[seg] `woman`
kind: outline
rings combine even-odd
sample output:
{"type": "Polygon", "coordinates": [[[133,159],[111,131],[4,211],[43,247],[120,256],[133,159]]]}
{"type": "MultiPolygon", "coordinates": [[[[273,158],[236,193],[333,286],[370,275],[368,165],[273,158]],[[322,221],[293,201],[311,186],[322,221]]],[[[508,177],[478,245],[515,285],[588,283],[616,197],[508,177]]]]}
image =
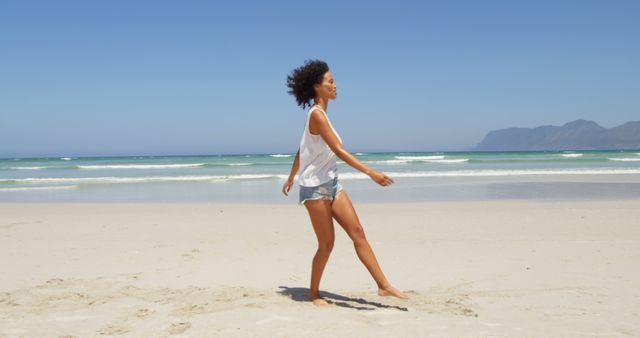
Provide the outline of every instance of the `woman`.
{"type": "Polygon", "coordinates": [[[359,258],[371,274],[378,286],[378,295],[383,296],[394,296],[404,299],[409,298],[390,284],[381,270],[371,247],[366,238],[361,224],[349,198],[338,181],[336,156],[354,168],[366,174],[374,181],[383,186],[387,186],[395,182],[390,177],[367,166],[342,147],[341,139],[331,124],[326,114],[329,100],[336,100],[337,92],[333,77],[326,63],[319,60],[307,60],[304,65],[294,70],[287,78],[288,92],[295,96],[298,105],[303,108],[310,106],[300,146],[295,158],[289,178],[282,188],[283,193],[287,196],[294,182],[294,177],[301,166],[301,170],[298,181],[300,187],[299,204],[306,207],[318,240],[318,248],[313,260],[309,295],[313,304],[320,306],[330,305],[319,294],[320,279],[334,244],[334,232],[333,217],[341,225],[353,242],[359,258]]]}

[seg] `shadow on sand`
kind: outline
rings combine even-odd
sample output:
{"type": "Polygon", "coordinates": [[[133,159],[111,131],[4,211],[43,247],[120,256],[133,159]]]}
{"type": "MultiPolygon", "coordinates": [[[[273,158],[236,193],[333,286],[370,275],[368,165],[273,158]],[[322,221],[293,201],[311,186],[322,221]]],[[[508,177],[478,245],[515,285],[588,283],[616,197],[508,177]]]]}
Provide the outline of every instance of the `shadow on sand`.
{"type": "MultiPolygon", "coordinates": [[[[320,296],[325,299],[329,303],[338,306],[360,310],[396,309],[400,311],[409,311],[406,307],[392,305],[388,305],[373,301],[369,301],[362,298],[354,298],[320,290],[320,296]]],[[[279,286],[282,290],[277,291],[279,294],[287,296],[295,301],[304,302],[310,302],[309,293],[309,288],[279,286]]]]}

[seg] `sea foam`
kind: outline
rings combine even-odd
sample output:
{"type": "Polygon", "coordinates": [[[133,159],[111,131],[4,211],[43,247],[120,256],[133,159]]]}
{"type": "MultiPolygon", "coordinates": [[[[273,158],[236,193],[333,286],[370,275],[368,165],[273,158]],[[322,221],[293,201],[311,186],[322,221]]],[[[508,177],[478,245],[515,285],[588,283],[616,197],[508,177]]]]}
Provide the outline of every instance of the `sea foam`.
{"type": "Polygon", "coordinates": [[[103,183],[140,183],[163,182],[173,182],[177,181],[186,182],[206,181],[215,182],[222,182],[232,180],[245,180],[268,179],[286,177],[289,175],[265,174],[241,174],[237,175],[221,175],[165,176],[126,177],[74,177],[56,178],[52,177],[46,178],[28,178],[0,179],[0,184],[12,183],[23,184],[62,183],[74,183],[78,184],[85,183],[94,183],[98,184],[103,183]]]}
{"type": "Polygon", "coordinates": [[[31,167],[9,167],[9,169],[18,170],[41,170],[46,168],[47,167],[39,166],[35,166],[31,167]]]}
{"type": "Polygon", "coordinates": [[[438,163],[463,163],[469,161],[469,159],[444,159],[444,156],[419,156],[411,157],[395,156],[396,159],[386,160],[382,160],[362,161],[366,163],[387,164],[393,164],[391,165],[400,164],[406,164],[412,162],[438,163]]]}
{"type": "Polygon", "coordinates": [[[612,161],[616,161],[631,162],[640,161],[640,158],[607,158],[612,161]]]}
{"type": "Polygon", "coordinates": [[[47,190],[68,190],[77,189],[77,185],[70,185],[68,186],[55,186],[33,187],[27,187],[5,188],[0,188],[0,192],[9,192],[26,191],[47,190]]]}
{"type": "Polygon", "coordinates": [[[78,165],[77,167],[81,169],[154,169],[177,168],[184,168],[199,167],[204,165],[204,163],[197,163],[193,164],[173,164],[151,165],[135,164],[113,165],[78,165]]]}
{"type": "Polygon", "coordinates": [[[402,160],[414,160],[418,161],[421,160],[427,160],[444,159],[445,156],[439,155],[435,155],[437,156],[394,156],[394,158],[402,160]]]}
{"type": "MultiPolygon", "coordinates": [[[[504,176],[548,175],[592,175],[615,174],[640,174],[640,169],[552,169],[546,170],[533,169],[529,170],[463,170],[441,171],[400,172],[384,172],[387,176],[394,177],[465,177],[504,176]]],[[[342,173],[339,175],[340,179],[369,179],[369,176],[359,173],[342,173]]]]}

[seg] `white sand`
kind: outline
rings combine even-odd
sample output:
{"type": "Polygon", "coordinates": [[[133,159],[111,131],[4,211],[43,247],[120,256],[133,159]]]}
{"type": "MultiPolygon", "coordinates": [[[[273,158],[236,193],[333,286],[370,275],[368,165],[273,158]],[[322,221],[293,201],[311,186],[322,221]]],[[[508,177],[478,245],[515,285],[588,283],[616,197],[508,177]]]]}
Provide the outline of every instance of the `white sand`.
{"type": "Polygon", "coordinates": [[[91,337],[112,335],[120,337],[346,337],[609,337],[640,336],[640,201],[611,201],[547,203],[519,201],[456,202],[389,204],[361,204],[355,206],[368,238],[388,280],[411,297],[410,301],[377,296],[375,283],[356,255],[351,241],[336,221],[336,243],[321,283],[321,294],[338,306],[319,308],[307,301],[311,263],[317,242],[304,207],[294,205],[206,204],[0,204],[0,337],[91,337]]]}

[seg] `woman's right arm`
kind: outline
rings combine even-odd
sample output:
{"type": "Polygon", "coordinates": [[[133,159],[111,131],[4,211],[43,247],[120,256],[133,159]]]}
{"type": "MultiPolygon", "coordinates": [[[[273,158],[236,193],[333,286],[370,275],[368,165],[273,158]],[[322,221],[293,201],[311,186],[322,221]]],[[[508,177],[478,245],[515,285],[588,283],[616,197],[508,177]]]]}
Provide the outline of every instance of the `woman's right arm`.
{"type": "Polygon", "coordinates": [[[342,144],[331,128],[327,119],[320,111],[317,110],[311,113],[310,122],[319,127],[320,133],[323,139],[335,154],[339,158],[355,169],[366,174],[373,180],[379,184],[385,186],[394,183],[393,179],[382,173],[371,168],[366,165],[344,148],[342,144]]]}
{"type": "Polygon", "coordinates": [[[300,150],[299,148],[294,159],[288,180],[289,181],[293,181],[295,176],[299,169],[299,156],[300,150]]]}

